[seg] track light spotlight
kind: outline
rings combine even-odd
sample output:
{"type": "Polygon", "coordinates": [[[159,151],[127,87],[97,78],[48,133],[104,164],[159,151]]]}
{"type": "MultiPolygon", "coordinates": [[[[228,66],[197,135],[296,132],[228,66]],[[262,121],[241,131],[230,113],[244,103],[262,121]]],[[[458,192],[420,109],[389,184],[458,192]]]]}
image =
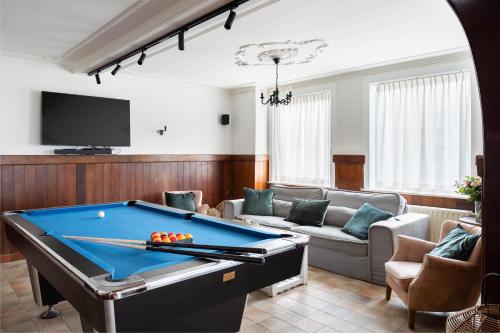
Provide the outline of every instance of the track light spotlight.
{"type": "Polygon", "coordinates": [[[116,65],[116,66],[111,73],[114,77],[120,69],[121,67],[121,66],[118,62],[116,65]]]}
{"type": "Polygon", "coordinates": [[[144,51],[145,50],[143,50],[139,59],[138,62],[139,65],[142,65],[146,57],[146,55],[144,51]]]}
{"type": "Polygon", "coordinates": [[[96,81],[97,84],[101,84],[100,75],[99,77],[99,73],[98,71],[95,75],[96,81]]]}
{"type": "Polygon", "coordinates": [[[182,51],[183,49],[184,51],[184,30],[181,30],[178,34],[178,49],[182,51]]]}
{"type": "Polygon", "coordinates": [[[226,21],[224,25],[224,27],[226,30],[230,30],[234,21],[234,20],[236,16],[236,12],[233,11],[233,9],[231,9],[226,21]]]}

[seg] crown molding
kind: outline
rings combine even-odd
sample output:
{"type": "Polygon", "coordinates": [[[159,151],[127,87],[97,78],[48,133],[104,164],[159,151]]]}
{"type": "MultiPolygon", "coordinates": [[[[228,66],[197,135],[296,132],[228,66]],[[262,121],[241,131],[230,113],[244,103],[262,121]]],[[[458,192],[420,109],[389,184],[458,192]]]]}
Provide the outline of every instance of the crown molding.
{"type": "MultiPolygon", "coordinates": [[[[285,81],[280,85],[283,89],[291,85],[299,83],[303,85],[317,84],[355,77],[379,74],[380,73],[401,70],[429,65],[454,61],[467,60],[472,60],[472,56],[468,47],[462,47],[423,54],[415,56],[397,59],[389,61],[335,71],[314,76],[305,77],[298,79],[285,81]]],[[[270,83],[264,86],[269,87],[270,83]]]]}

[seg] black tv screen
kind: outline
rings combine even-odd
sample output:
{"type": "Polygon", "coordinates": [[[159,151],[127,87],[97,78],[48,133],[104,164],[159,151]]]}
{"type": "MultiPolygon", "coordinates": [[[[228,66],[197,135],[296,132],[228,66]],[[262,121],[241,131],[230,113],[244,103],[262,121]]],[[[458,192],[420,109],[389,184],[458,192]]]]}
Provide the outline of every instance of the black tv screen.
{"type": "Polygon", "coordinates": [[[90,146],[130,146],[130,101],[126,100],[50,92],[42,91],[42,145],[51,145],[90,146]]]}

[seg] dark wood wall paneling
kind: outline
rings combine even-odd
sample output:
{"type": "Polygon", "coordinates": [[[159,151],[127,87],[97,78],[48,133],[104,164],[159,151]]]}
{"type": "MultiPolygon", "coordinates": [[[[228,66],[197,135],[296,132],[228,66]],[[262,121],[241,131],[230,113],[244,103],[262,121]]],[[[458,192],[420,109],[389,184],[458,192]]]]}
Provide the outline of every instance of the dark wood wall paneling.
{"type": "MultiPolygon", "coordinates": [[[[500,247],[498,243],[500,239],[500,227],[498,210],[500,206],[500,197],[498,193],[500,186],[500,82],[495,74],[500,73],[500,25],[498,21],[500,10],[500,1],[494,0],[448,0],[460,21],[467,36],[472,53],[478,80],[482,110],[484,151],[483,168],[482,218],[483,230],[482,234],[483,240],[482,245],[484,273],[500,273],[500,247]]],[[[490,302],[496,304],[500,303],[500,285],[498,278],[488,279],[482,296],[490,302]]]]}
{"type": "MultiPolygon", "coordinates": [[[[203,201],[213,207],[225,199],[234,197],[233,189],[236,197],[241,197],[237,186],[262,187],[267,185],[267,156],[195,155],[127,155],[105,156],[66,156],[45,155],[41,156],[0,156],[0,211],[96,203],[136,199],[157,203],[161,203],[161,192],[168,190],[203,190],[203,201]]],[[[20,257],[5,238],[3,222],[1,224],[0,234],[2,261],[7,261],[20,257]]]]}
{"type": "Polygon", "coordinates": [[[260,189],[264,189],[268,187],[269,173],[269,155],[232,155],[231,158],[232,177],[231,196],[233,198],[241,198],[243,195],[243,189],[244,187],[260,189]]]}
{"type": "Polygon", "coordinates": [[[349,190],[361,190],[364,186],[364,173],[365,155],[333,155],[333,161],[335,164],[335,185],[337,188],[349,190]]]}

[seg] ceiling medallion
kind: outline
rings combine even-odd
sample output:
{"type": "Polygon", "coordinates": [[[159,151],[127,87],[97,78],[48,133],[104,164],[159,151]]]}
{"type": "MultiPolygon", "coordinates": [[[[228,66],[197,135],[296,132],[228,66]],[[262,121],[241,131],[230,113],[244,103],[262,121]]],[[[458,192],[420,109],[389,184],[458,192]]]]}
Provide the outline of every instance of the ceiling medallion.
{"type": "Polygon", "coordinates": [[[310,61],[318,56],[328,44],[325,40],[319,39],[294,42],[290,40],[285,42],[271,42],[256,44],[249,44],[241,46],[236,53],[236,64],[243,67],[250,66],[274,66],[275,64],[274,59],[279,57],[281,65],[301,64],[310,62],[310,61]]]}
{"type": "Polygon", "coordinates": [[[241,46],[236,55],[236,64],[243,67],[254,66],[261,66],[276,65],[276,82],[275,89],[265,102],[263,92],[260,97],[262,105],[277,106],[281,104],[288,105],[291,101],[292,95],[291,91],[286,94],[285,98],[280,99],[278,85],[278,65],[304,64],[309,62],[316,57],[329,45],[326,41],[319,39],[295,42],[290,41],[282,42],[273,42],[257,44],[249,44],[241,46]]]}

